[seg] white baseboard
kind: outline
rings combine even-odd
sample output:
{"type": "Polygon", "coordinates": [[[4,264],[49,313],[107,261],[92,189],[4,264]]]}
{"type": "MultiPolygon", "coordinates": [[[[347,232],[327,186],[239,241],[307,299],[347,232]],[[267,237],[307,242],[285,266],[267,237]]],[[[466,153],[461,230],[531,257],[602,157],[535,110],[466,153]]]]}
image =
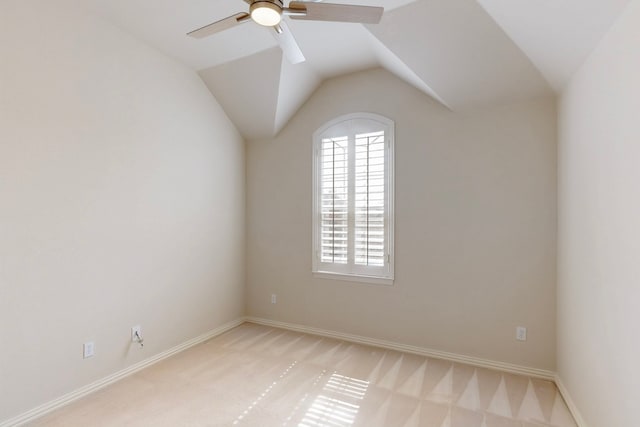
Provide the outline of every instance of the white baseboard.
{"type": "Polygon", "coordinates": [[[549,380],[555,383],[578,427],[589,427],[585,421],[560,377],[556,372],[485,359],[403,344],[339,332],[295,324],[254,317],[246,317],[246,321],[253,323],[321,336],[329,337],[371,346],[410,353],[467,364],[480,367],[549,380]]]}
{"type": "Polygon", "coordinates": [[[122,379],[158,362],[219,335],[243,323],[248,322],[343,340],[356,343],[405,352],[463,363],[481,367],[530,376],[554,381],[579,427],[588,427],[569,394],[561,379],[555,372],[469,356],[435,350],[350,334],[295,324],[254,317],[241,317],[217,328],[131,366],[26,412],[10,419],[0,422],[0,427],[15,427],[25,424],[122,379]]]}
{"type": "Polygon", "coordinates": [[[554,381],[556,378],[556,373],[551,371],[523,366],[497,361],[452,353],[377,339],[316,328],[307,326],[253,317],[247,317],[246,321],[254,323],[316,335],[334,338],[356,343],[377,347],[411,353],[419,355],[458,362],[480,367],[518,374],[554,381]]]}
{"type": "Polygon", "coordinates": [[[588,427],[581,414],[570,395],[561,378],[557,373],[555,377],[555,382],[557,387],[561,394],[568,408],[574,419],[579,427],[588,427]]]}
{"type": "Polygon", "coordinates": [[[245,322],[245,318],[241,317],[183,343],[135,364],[113,374],[103,378],[26,412],[10,419],[0,422],[0,427],[16,427],[25,424],[81,398],[135,373],[147,367],[225,332],[245,322]]]}

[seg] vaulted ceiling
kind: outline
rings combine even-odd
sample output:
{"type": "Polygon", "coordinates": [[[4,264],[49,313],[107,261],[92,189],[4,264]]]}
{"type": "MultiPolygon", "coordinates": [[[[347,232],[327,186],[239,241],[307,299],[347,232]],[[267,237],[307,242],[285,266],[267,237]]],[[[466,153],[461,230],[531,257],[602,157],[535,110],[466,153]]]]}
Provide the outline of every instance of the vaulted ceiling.
{"type": "Polygon", "coordinates": [[[383,67],[452,110],[459,111],[550,94],[561,89],[621,13],[628,0],[333,0],[326,2],[380,6],[386,8],[382,21],[377,25],[286,20],[307,61],[293,66],[285,59],[271,30],[249,22],[202,40],[186,37],[187,32],[247,8],[243,0],[88,0],[93,11],[197,71],[245,138],[251,140],[271,137],[278,133],[323,80],[339,75],[379,66],[383,67]]]}

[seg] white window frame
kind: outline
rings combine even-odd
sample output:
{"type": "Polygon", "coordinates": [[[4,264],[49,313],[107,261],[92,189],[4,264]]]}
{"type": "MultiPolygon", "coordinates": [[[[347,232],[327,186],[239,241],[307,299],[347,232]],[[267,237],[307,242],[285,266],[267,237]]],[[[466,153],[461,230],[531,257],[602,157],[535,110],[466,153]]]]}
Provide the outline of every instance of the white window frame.
{"type": "MultiPolygon", "coordinates": [[[[394,280],[394,138],[395,130],[393,121],[383,116],[377,114],[360,112],[340,116],[324,124],[313,133],[312,168],[313,201],[312,220],[312,273],[313,277],[387,285],[392,285],[394,280]],[[320,200],[321,145],[323,139],[347,136],[351,138],[363,132],[354,128],[356,121],[375,121],[375,127],[368,128],[364,132],[384,130],[385,138],[385,159],[384,164],[385,176],[384,180],[385,192],[385,242],[386,258],[382,267],[359,266],[354,263],[354,253],[348,253],[348,264],[339,264],[322,262],[320,248],[321,219],[320,200]]],[[[349,217],[354,216],[354,211],[349,209],[349,217]]],[[[354,232],[350,227],[349,232],[350,240],[354,232]]],[[[353,250],[353,243],[349,243],[349,247],[353,250]]],[[[351,161],[350,168],[356,167],[351,161]]]]}

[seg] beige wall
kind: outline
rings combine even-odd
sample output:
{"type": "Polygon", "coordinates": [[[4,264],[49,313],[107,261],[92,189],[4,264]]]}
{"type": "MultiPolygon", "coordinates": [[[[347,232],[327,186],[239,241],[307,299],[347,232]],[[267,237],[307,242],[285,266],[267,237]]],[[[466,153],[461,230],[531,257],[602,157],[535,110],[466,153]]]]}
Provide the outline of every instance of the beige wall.
{"type": "Polygon", "coordinates": [[[640,425],[640,372],[638,365],[640,358],[640,157],[640,1],[633,0],[621,17],[569,84],[562,96],[560,106],[559,184],[558,342],[558,365],[559,375],[589,426],[624,427],[640,425]]]}
{"type": "Polygon", "coordinates": [[[333,79],[324,83],[275,139],[249,142],[247,146],[247,310],[249,315],[327,329],[550,370],[555,370],[555,345],[556,115],[554,99],[544,99],[461,115],[450,112],[380,68],[333,79]],[[392,287],[318,279],[311,276],[311,135],[319,126],[338,115],[367,110],[392,118],[396,124],[396,282],[392,287]],[[529,328],[529,340],[524,343],[515,341],[515,329],[519,324],[529,328]],[[270,294],[278,294],[278,304],[270,304],[270,294]]]}
{"type": "Polygon", "coordinates": [[[196,74],[105,23],[84,15],[66,1],[4,0],[0,3],[0,422],[206,332],[244,314],[244,142],[196,74]],[[130,327],[141,323],[146,338],[144,350],[130,346],[130,327]],[[82,342],[94,340],[97,354],[92,359],[82,360],[82,342]]]}

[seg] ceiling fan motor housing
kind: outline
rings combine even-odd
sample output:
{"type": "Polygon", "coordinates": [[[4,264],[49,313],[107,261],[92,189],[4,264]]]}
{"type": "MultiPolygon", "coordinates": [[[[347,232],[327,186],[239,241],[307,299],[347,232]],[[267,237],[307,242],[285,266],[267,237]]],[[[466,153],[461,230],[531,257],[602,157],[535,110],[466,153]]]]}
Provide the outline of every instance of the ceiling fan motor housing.
{"type": "Polygon", "coordinates": [[[257,23],[264,26],[274,26],[280,23],[282,17],[283,7],[283,3],[279,0],[254,0],[250,5],[250,14],[252,19],[257,23]]]}

